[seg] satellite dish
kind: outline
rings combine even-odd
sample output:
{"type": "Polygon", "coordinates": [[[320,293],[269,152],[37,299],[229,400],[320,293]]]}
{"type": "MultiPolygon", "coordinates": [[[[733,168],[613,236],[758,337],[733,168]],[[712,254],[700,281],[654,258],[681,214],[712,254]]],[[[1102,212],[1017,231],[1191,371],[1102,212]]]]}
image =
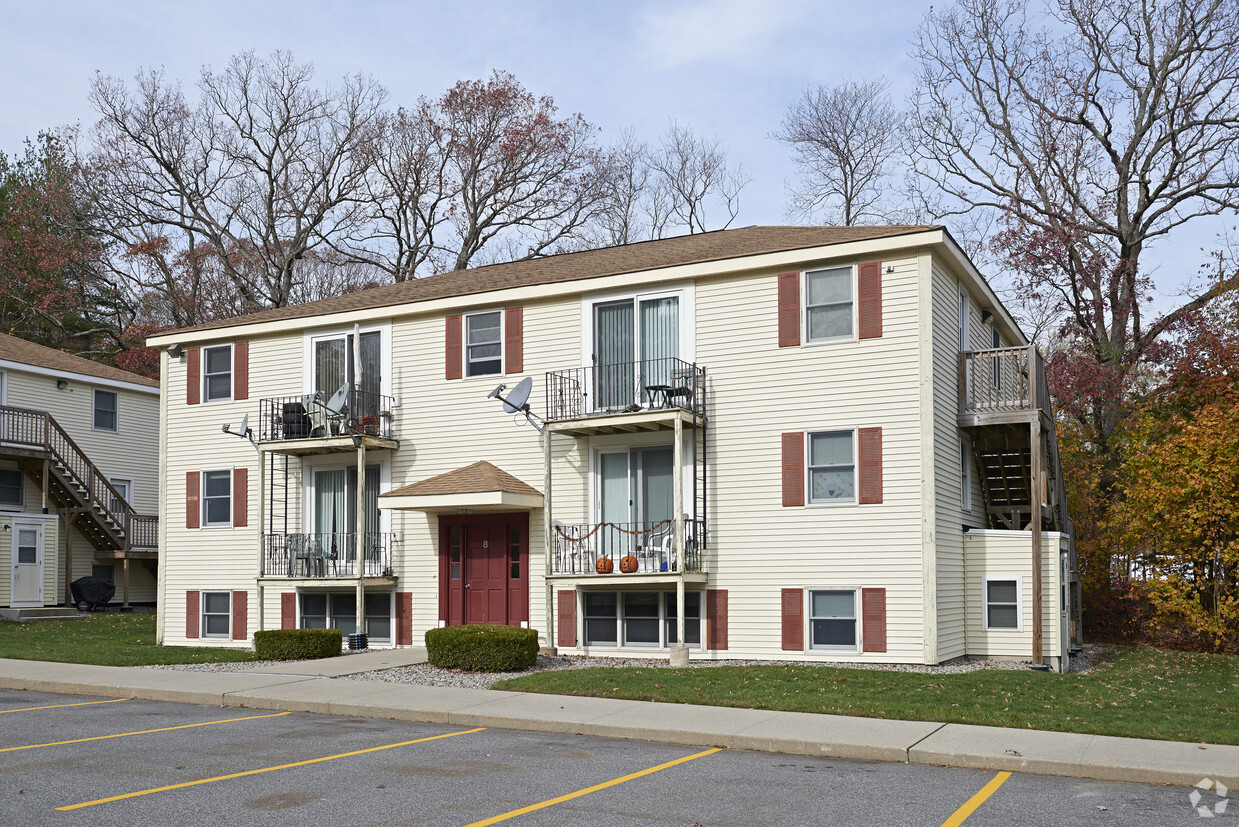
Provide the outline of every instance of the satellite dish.
{"type": "Polygon", "coordinates": [[[241,422],[239,430],[233,431],[230,424],[223,425],[222,432],[226,434],[240,437],[245,439],[251,443],[256,450],[258,447],[252,431],[248,425],[248,413],[246,413],[241,422]]]}
{"type": "Polygon", "coordinates": [[[503,408],[506,413],[515,413],[525,409],[532,390],[533,382],[532,377],[526,377],[517,384],[503,401],[503,408]]]}
{"type": "Polygon", "coordinates": [[[248,412],[243,417],[240,427],[240,432],[248,437],[250,430],[248,426],[248,412]]]}
{"type": "Polygon", "coordinates": [[[349,383],[345,382],[323,405],[331,415],[343,415],[347,407],[347,400],[349,392],[349,383]]]}

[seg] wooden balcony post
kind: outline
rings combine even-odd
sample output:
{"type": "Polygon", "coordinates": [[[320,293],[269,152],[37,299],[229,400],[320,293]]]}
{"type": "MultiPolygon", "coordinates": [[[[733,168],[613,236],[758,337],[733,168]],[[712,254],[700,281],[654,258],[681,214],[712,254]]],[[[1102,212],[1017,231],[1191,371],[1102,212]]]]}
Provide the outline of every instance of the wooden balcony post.
{"type": "Polygon", "coordinates": [[[1032,564],[1032,658],[1034,665],[1043,665],[1042,568],[1042,534],[1041,529],[1042,497],[1041,478],[1042,456],[1041,445],[1042,439],[1040,414],[1038,410],[1030,425],[1030,447],[1031,463],[1029,485],[1032,516],[1031,520],[1032,564]]]}
{"type": "Polygon", "coordinates": [[[264,631],[264,583],[262,578],[267,574],[265,570],[265,557],[266,491],[266,470],[268,458],[274,454],[265,454],[259,451],[258,486],[258,523],[257,538],[258,576],[256,580],[256,595],[257,631],[264,631]]]}
{"type": "Polygon", "coordinates": [[[551,578],[555,545],[555,539],[553,535],[552,503],[552,433],[548,428],[542,435],[544,460],[544,501],[543,512],[545,605],[546,619],[545,623],[546,645],[543,652],[552,656],[556,653],[555,642],[554,589],[551,578]]]}
{"type": "Polygon", "coordinates": [[[357,570],[356,599],[355,613],[357,634],[364,632],[364,580],[365,570],[364,551],[365,547],[364,542],[367,512],[365,506],[365,475],[366,449],[364,437],[361,436],[357,450],[357,497],[354,540],[355,565],[357,570]]]}
{"type": "MultiPolygon", "coordinates": [[[[676,558],[677,584],[677,608],[676,629],[677,635],[676,648],[683,652],[680,657],[684,663],[687,659],[686,651],[685,616],[685,545],[684,538],[685,528],[683,504],[683,481],[682,477],[683,447],[683,421],[677,412],[674,423],[673,464],[673,486],[674,528],[673,547],[676,558]]],[[[672,657],[672,665],[680,665],[674,653],[672,657]]]]}
{"type": "Polygon", "coordinates": [[[967,379],[968,367],[968,353],[961,351],[958,355],[958,412],[962,413],[969,409],[968,402],[968,383],[967,379]]]}

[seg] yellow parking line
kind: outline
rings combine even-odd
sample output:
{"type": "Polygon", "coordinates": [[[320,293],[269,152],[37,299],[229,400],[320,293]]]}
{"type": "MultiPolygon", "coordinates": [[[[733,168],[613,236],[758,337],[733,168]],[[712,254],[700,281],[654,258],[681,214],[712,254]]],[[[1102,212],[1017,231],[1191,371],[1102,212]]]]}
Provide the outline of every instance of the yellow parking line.
{"type": "Polygon", "coordinates": [[[14,751],[78,743],[144,734],[168,731],[241,721],[283,716],[292,713],[286,712],[271,714],[219,720],[147,730],[84,738],[41,744],[4,748],[0,748],[0,753],[14,751]]]}
{"type": "Polygon", "coordinates": [[[213,782],[297,767],[415,744],[483,731],[485,727],[470,730],[433,736],[302,761],[175,784],[98,799],[77,804],[58,807],[56,811],[69,811],[87,807],[151,794],[205,784],[213,782]]]}
{"type": "Polygon", "coordinates": [[[702,757],[721,751],[721,748],[712,748],[699,753],[681,758],[644,770],[589,787],[582,790],[518,809],[467,825],[467,827],[483,827],[501,822],[517,816],[567,801],[675,766],[702,757]]]}
{"type": "Polygon", "coordinates": [[[129,698],[119,698],[119,699],[54,705],[4,710],[0,710],[0,714],[15,712],[62,708],[96,704],[112,703],[129,700],[129,698]]]}
{"type": "Polygon", "coordinates": [[[1012,772],[1000,772],[958,809],[943,823],[942,827],[958,827],[1008,779],[1012,772]]]}

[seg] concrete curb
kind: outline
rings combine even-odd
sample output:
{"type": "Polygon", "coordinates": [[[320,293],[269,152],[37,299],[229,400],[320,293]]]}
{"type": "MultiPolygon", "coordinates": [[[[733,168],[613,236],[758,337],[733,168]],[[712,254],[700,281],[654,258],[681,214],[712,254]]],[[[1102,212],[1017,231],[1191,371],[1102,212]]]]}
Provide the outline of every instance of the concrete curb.
{"type": "Polygon", "coordinates": [[[776,753],[999,770],[1100,780],[1190,786],[1207,777],[1239,789],[1239,746],[1187,743],[1017,729],[594,698],[344,680],[316,675],[251,671],[226,673],[188,672],[0,659],[0,688],[396,720],[466,727],[485,727],[644,740],[690,746],[713,746],[776,753]]]}

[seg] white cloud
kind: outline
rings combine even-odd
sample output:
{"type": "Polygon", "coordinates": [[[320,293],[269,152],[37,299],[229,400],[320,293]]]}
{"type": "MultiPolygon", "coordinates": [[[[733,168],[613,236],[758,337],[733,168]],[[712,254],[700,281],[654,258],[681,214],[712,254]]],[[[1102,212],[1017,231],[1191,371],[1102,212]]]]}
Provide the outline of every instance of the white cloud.
{"type": "Polygon", "coordinates": [[[801,0],[779,0],[763,3],[752,0],[698,0],[670,7],[665,5],[647,9],[639,19],[637,34],[640,43],[647,56],[658,68],[669,69],[704,60],[719,59],[733,59],[763,51],[781,31],[788,29],[810,10],[810,4],[801,0]]]}

